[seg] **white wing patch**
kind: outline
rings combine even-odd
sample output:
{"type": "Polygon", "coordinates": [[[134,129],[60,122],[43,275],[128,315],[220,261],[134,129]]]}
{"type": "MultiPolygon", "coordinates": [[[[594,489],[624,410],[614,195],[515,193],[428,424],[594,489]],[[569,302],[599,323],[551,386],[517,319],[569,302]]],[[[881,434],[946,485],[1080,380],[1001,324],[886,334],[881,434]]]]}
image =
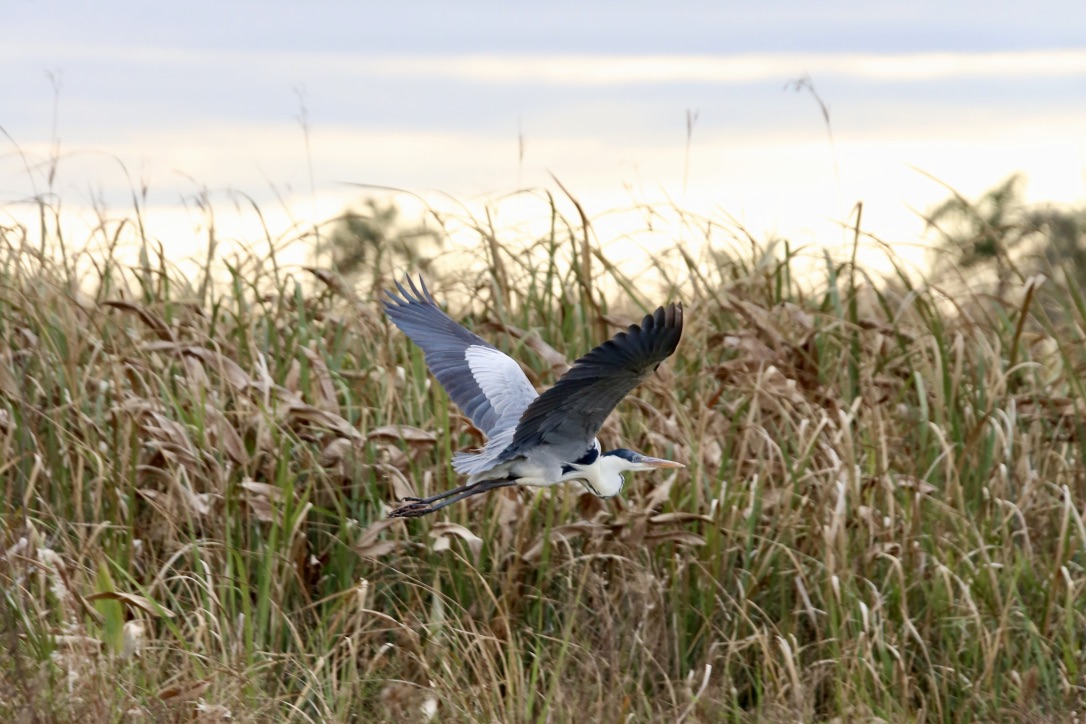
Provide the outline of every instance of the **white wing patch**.
{"type": "MultiPolygon", "coordinates": [[[[531,402],[537,397],[537,393],[515,361],[497,349],[474,345],[465,350],[465,357],[474,379],[492,407],[504,423],[511,417],[516,421],[531,402]]],[[[498,428],[504,427],[499,423],[498,428]]]]}
{"type": "Polygon", "coordinates": [[[497,421],[489,432],[489,438],[483,449],[477,453],[464,452],[454,455],[453,468],[461,474],[474,474],[484,472],[493,467],[502,451],[512,442],[517,422],[524,411],[538,394],[515,361],[497,349],[475,345],[465,349],[465,358],[474,379],[498,417],[497,421]]]}

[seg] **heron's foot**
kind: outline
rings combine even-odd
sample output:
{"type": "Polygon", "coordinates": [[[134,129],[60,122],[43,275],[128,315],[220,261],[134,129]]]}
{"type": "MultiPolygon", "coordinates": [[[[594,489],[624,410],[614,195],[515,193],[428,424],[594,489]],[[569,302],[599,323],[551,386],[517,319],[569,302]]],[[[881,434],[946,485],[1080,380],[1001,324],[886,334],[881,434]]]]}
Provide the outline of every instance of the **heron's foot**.
{"type": "Polygon", "coordinates": [[[423,516],[433,512],[431,505],[419,499],[404,498],[405,501],[414,501],[393,510],[388,513],[388,518],[414,518],[423,516]]]}
{"type": "Polygon", "coordinates": [[[406,502],[417,503],[422,501],[422,498],[410,496],[407,496],[400,499],[401,502],[406,502]]]}

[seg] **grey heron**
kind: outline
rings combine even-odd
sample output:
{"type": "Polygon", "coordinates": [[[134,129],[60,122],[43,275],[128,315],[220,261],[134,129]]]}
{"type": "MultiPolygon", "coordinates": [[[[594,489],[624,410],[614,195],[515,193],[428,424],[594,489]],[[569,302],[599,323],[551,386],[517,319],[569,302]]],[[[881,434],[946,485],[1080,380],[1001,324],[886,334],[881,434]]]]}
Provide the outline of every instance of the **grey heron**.
{"type": "Polygon", "coordinates": [[[514,485],[547,486],[577,480],[599,498],[612,498],[622,490],[625,472],[684,467],[681,463],[652,457],[624,448],[604,452],[596,435],[615,406],[675,351],[682,333],[683,311],[681,303],[661,307],[578,359],[553,387],[538,395],[517,362],[453,320],[439,308],[420,276],[418,287],[409,276],[406,287],[397,281],[398,296],[390,291],[383,303],[390,320],[424,351],[426,364],[451,398],[488,440],[480,451],[456,453],[451,464],[456,472],[469,476],[466,484],[426,498],[404,498],[405,505],[391,511],[390,517],[420,517],[476,494],[514,485]]]}

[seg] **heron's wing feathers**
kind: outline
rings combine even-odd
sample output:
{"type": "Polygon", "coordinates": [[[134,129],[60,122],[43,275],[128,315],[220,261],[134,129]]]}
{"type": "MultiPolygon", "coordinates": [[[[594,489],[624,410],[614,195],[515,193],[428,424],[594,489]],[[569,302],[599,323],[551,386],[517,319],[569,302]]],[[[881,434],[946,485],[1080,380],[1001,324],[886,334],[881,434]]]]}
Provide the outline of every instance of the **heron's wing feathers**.
{"type": "Polygon", "coordinates": [[[383,301],[387,313],[393,323],[424,351],[427,365],[456,405],[490,438],[503,429],[512,427],[537,394],[518,364],[511,358],[453,320],[440,309],[420,278],[418,287],[409,277],[406,288],[401,282],[396,284],[399,295],[387,291],[389,299],[383,301]]]}
{"type": "Polygon", "coordinates": [[[589,446],[609,414],[622,399],[653,372],[660,363],[675,351],[682,333],[683,313],[681,304],[669,304],[644,317],[640,325],[633,325],[577,360],[569,371],[552,387],[534,400],[519,419],[513,440],[501,455],[501,459],[509,459],[526,450],[542,445],[564,448],[568,446],[571,454],[579,453],[589,446]]]}

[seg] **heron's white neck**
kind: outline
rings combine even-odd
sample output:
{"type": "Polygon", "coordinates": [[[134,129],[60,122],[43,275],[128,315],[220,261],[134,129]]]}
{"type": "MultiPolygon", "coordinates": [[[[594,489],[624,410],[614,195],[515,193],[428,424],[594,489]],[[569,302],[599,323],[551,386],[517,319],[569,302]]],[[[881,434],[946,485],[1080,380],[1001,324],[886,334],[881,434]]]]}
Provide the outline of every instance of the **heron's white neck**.
{"type": "Polygon", "coordinates": [[[564,475],[563,480],[582,480],[592,493],[602,498],[610,498],[621,492],[624,484],[623,472],[643,469],[638,465],[615,455],[600,455],[595,461],[586,465],[573,465],[574,470],[564,475]]]}

